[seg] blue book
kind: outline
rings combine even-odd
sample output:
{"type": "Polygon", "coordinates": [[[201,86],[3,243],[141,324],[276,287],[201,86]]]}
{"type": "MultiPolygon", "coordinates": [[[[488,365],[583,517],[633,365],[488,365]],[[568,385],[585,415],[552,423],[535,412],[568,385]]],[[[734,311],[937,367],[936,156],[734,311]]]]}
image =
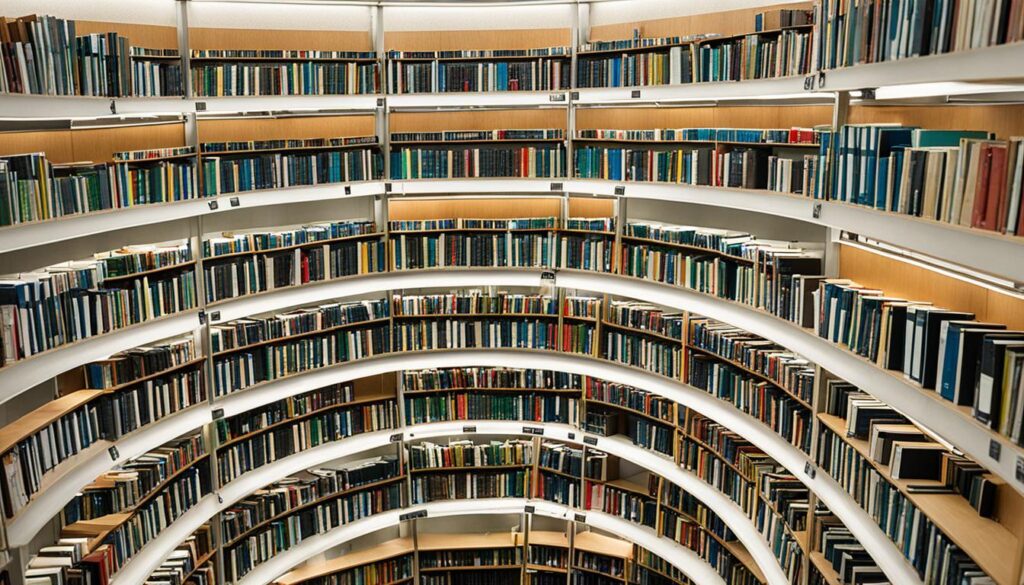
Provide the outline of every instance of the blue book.
{"type": "Polygon", "coordinates": [[[941,359],[938,365],[937,382],[937,390],[944,399],[951,401],[955,401],[958,381],[963,368],[962,361],[964,354],[964,338],[974,336],[983,336],[986,331],[1005,330],[1005,325],[998,324],[982,323],[974,321],[952,320],[943,323],[940,335],[940,351],[941,359]]]}

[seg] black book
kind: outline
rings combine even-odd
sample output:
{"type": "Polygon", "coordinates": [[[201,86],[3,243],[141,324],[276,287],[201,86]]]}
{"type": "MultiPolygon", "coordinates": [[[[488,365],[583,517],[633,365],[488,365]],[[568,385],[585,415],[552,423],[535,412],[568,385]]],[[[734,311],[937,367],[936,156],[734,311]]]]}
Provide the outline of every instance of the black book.
{"type": "Polygon", "coordinates": [[[948,311],[930,311],[925,314],[924,337],[920,342],[922,344],[921,351],[923,352],[922,367],[919,380],[923,388],[936,389],[937,369],[939,357],[940,335],[942,327],[942,322],[957,320],[971,320],[975,318],[974,313],[968,313],[948,311]]]}
{"type": "Polygon", "coordinates": [[[1002,336],[992,335],[986,336],[982,346],[980,368],[978,375],[973,412],[976,419],[990,426],[997,422],[1001,406],[1005,356],[1006,349],[1010,347],[1024,349],[1024,335],[1004,335],[1002,336]]]}

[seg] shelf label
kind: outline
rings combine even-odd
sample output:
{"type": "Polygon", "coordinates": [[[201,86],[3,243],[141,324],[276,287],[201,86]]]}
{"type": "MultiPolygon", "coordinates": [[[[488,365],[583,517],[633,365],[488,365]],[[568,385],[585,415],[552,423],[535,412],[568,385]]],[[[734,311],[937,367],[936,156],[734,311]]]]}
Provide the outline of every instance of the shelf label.
{"type": "Polygon", "coordinates": [[[586,522],[586,515],[582,513],[576,513],[574,516],[574,520],[577,522],[584,523],[586,522]]]}
{"type": "Polygon", "coordinates": [[[385,98],[377,98],[376,105],[377,103],[377,107],[384,107],[386,102],[385,103],[385,98]]]}
{"type": "Polygon", "coordinates": [[[991,438],[989,448],[989,457],[996,461],[1000,461],[1001,457],[1001,443],[994,439],[991,438]]]}
{"type": "Polygon", "coordinates": [[[574,101],[578,101],[580,96],[579,92],[577,91],[574,91],[570,92],[570,98],[574,101]]]}
{"type": "Polygon", "coordinates": [[[404,521],[427,517],[428,513],[427,510],[420,510],[406,513],[400,515],[400,521],[404,521]]]}
{"type": "Polygon", "coordinates": [[[523,434],[532,435],[539,435],[539,436],[544,434],[544,429],[541,427],[537,427],[525,426],[521,429],[523,434]]]}
{"type": "Polygon", "coordinates": [[[804,78],[803,89],[806,91],[813,91],[815,88],[815,75],[811,75],[804,78]]]}
{"type": "Polygon", "coordinates": [[[818,203],[814,203],[812,211],[812,216],[814,219],[818,219],[821,217],[822,205],[819,201],[818,203]]]}
{"type": "Polygon", "coordinates": [[[477,426],[467,425],[463,427],[463,432],[466,433],[473,433],[477,432],[477,426]]]}
{"type": "Polygon", "coordinates": [[[351,195],[352,193],[352,189],[351,185],[347,185],[344,187],[344,191],[345,195],[351,195]]]}
{"type": "Polygon", "coordinates": [[[573,432],[569,432],[567,435],[568,439],[573,440],[575,439],[575,433],[573,432]]]}
{"type": "Polygon", "coordinates": [[[595,446],[598,444],[598,437],[586,436],[583,438],[583,442],[588,445],[595,446]]]}
{"type": "Polygon", "coordinates": [[[221,316],[220,312],[218,311],[214,311],[210,313],[209,314],[209,318],[211,322],[218,321],[220,320],[221,316]]]}
{"type": "Polygon", "coordinates": [[[558,93],[556,94],[550,94],[549,97],[550,102],[566,102],[566,95],[563,93],[558,93]]]}
{"type": "Polygon", "coordinates": [[[826,85],[826,76],[824,71],[818,72],[817,83],[817,88],[824,89],[826,85]]]}
{"type": "Polygon", "coordinates": [[[533,505],[527,505],[523,508],[525,513],[529,513],[531,514],[535,512],[535,506],[533,505]]]}
{"type": "Polygon", "coordinates": [[[634,99],[640,99],[641,97],[641,90],[632,90],[631,94],[631,98],[634,99]]]}
{"type": "Polygon", "coordinates": [[[1018,482],[1024,483],[1024,456],[1018,456],[1016,464],[1015,472],[1015,476],[1018,482]]]}
{"type": "Polygon", "coordinates": [[[110,456],[112,461],[116,461],[119,457],[119,452],[116,446],[113,446],[109,447],[108,452],[110,456]]]}
{"type": "Polygon", "coordinates": [[[402,441],[403,437],[403,433],[395,433],[390,436],[390,442],[398,442],[402,441]]]}
{"type": "Polygon", "coordinates": [[[623,185],[617,185],[614,189],[614,194],[617,196],[624,196],[625,194],[626,187],[623,185]]]}
{"type": "Polygon", "coordinates": [[[813,479],[816,475],[816,469],[814,465],[811,461],[805,462],[805,466],[804,470],[806,475],[813,479]]]}
{"type": "Polygon", "coordinates": [[[238,197],[234,197],[230,197],[229,202],[231,207],[238,207],[240,206],[240,202],[238,197]]]}
{"type": "Polygon", "coordinates": [[[562,191],[563,189],[563,183],[559,182],[552,182],[550,185],[550,190],[553,191],[562,191]]]}
{"type": "Polygon", "coordinates": [[[195,103],[195,109],[197,112],[200,111],[206,111],[207,109],[207,105],[205,101],[198,101],[196,102],[195,103]]]}
{"type": "Polygon", "coordinates": [[[384,185],[384,189],[385,193],[390,193],[392,190],[392,183],[388,182],[387,181],[384,185]]]}
{"type": "Polygon", "coordinates": [[[219,202],[215,200],[213,201],[208,202],[209,209],[212,210],[217,210],[219,206],[219,202]]]}
{"type": "Polygon", "coordinates": [[[207,315],[205,310],[200,310],[198,314],[198,317],[200,325],[205,325],[207,320],[207,315]]]}
{"type": "Polygon", "coordinates": [[[212,411],[212,419],[215,420],[219,420],[223,418],[224,418],[225,413],[223,408],[217,408],[212,411]]]}

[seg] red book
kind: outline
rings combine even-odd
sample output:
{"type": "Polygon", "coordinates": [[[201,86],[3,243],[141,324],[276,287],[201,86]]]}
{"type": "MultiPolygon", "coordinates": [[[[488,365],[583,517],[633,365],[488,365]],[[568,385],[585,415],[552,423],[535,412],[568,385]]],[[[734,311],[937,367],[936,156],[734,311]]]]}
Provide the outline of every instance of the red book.
{"type": "Polygon", "coordinates": [[[1005,227],[1006,169],[1007,149],[1005,145],[992,145],[990,149],[990,166],[989,170],[987,203],[983,221],[979,227],[986,230],[999,231],[999,217],[1003,218],[1002,223],[1005,227]]]}
{"type": "Polygon", "coordinates": [[[991,169],[992,155],[992,146],[987,144],[981,146],[981,151],[979,159],[979,166],[977,173],[976,195],[972,212],[971,227],[981,228],[985,219],[984,215],[988,207],[987,202],[991,169]]]}

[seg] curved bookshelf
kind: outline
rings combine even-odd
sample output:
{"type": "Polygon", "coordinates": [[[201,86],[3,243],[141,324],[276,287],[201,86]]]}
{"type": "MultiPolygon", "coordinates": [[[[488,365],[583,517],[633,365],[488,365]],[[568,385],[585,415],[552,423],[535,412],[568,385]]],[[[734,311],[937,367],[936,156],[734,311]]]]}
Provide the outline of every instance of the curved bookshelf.
{"type": "MultiPolygon", "coordinates": [[[[588,291],[600,291],[695,313],[751,332],[795,352],[839,377],[869,392],[898,410],[919,421],[927,421],[930,429],[1014,486],[1017,491],[1024,494],[1024,484],[1016,480],[1016,459],[1024,456],[1024,447],[982,425],[966,412],[943,400],[934,392],[923,389],[895,372],[885,370],[848,350],[817,336],[813,331],[754,308],[680,287],[640,279],[607,274],[562,269],[556,271],[555,286],[588,291]],[[990,443],[998,443],[1004,455],[997,461],[990,456],[990,443]]],[[[382,273],[258,295],[226,302],[220,308],[223,321],[302,304],[314,304],[325,300],[396,290],[436,286],[443,281],[444,286],[454,288],[476,285],[483,281],[498,286],[543,286],[542,269],[447,269],[443,272],[432,270],[382,273]]],[[[227,397],[227,403],[245,399],[227,397]]]]}
{"type": "MultiPolygon", "coordinates": [[[[335,531],[308,539],[253,571],[238,583],[245,585],[266,585],[304,561],[331,548],[385,527],[397,524],[402,513],[425,510],[427,517],[455,517],[480,514],[518,514],[526,512],[526,506],[533,506],[533,514],[562,519],[570,519],[579,514],[567,507],[555,503],[514,498],[501,498],[463,501],[435,502],[383,513],[353,523],[335,531]]],[[[586,525],[613,533],[666,559],[670,559],[673,565],[696,582],[703,584],[724,584],[722,577],[692,551],[664,537],[657,536],[650,530],[607,514],[590,511],[585,514],[586,525]]]]}
{"type": "Polygon", "coordinates": [[[0,369],[4,383],[0,395],[0,405],[26,391],[52,378],[58,374],[93,361],[101,360],[113,354],[168,338],[179,336],[196,330],[200,325],[199,311],[193,309],[147,321],[52,349],[15,362],[0,369]]]}
{"type": "Polygon", "coordinates": [[[61,468],[55,475],[47,477],[48,487],[37,494],[13,519],[9,519],[6,524],[9,545],[15,547],[27,545],[52,519],[56,510],[60,510],[83,488],[105,472],[118,465],[141,455],[175,438],[200,427],[212,421],[211,410],[207,404],[199,404],[166,417],[113,443],[103,442],[95,445],[62,463],[61,468]],[[116,453],[108,449],[116,446],[116,453]]]}
{"type": "MultiPolygon", "coordinates": [[[[189,534],[219,511],[267,484],[321,463],[384,446],[392,442],[393,429],[357,435],[301,452],[246,473],[222,487],[213,498],[219,502],[211,513],[205,500],[187,512],[173,524],[171,529],[149,544],[116,574],[112,584],[134,583],[137,576],[145,577],[178,545],[177,533],[189,534]],[[174,529],[178,523],[187,525],[174,529]]],[[[706,503],[713,511],[735,521],[730,527],[749,551],[772,585],[787,582],[768,545],[735,503],[691,473],[673,465],[670,473],[662,475],[699,498],[704,494],[710,498],[706,503]]],[[[624,441],[599,438],[598,443],[603,450],[629,459],[659,475],[665,474],[664,464],[671,461],[624,441]]],[[[452,423],[433,423],[408,427],[401,435],[408,440],[462,433],[465,420],[452,423]]],[[[242,583],[265,583],[288,571],[294,564],[277,568],[277,559],[289,557],[293,550],[300,550],[301,544],[284,554],[275,555],[274,561],[261,564],[246,576],[242,583]]],[[[476,421],[477,433],[496,435],[523,435],[523,424],[518,422],[476,421]]],[[[543,428],[544,436],[558,440],[576,441],[568,437],[581,432],[572,426],[550,423],[530,423],[530,426],[543,428]]],[[[480,505],[481,499],[429,503],[399,511],[436,508],[440,513],[447,508],[465,509],[480,505]]],[[[701,582],[721,582],[721,577],[693,552],[666,538],[657,538],[673,548],[677,547],[704,566],[714,580],[701,582]]],[[[541,500],[529,500],[539,509],[550,505],[564,511],[559,517],[568,518],[579,512],[552,502],[541,500]]],[[[607,516],[609,521],[627,523],[637,532],[654,536],[652,531],[600,512],[586,511],[586,516],[607,516]]],[[[369,522],[393,512],[385,512],[330,532],[331,538],[358,523],[369,522]]],[[[510,499],[484,501],[481,510],[494,510],[510,499]]],[[[527,500],[516,500],[519,511],[527,500]]],[[[647,543],[637,542],[647,549],[647,543]]],[[[652,548],[656,554],[663,554],[652,548]]]]}
{"type": "MultiPolygon", "coordinates": [[[[849,497],[836,481],[824,474],[806,475],[805,466],[811,459],[759,421],[710,395],[678,381],[631,367],[588,357],[544,351],[470,349],[415,352],[378,357],[297,375],[264,384],[252,391],[242,391],[219,400],[214,404],[222,408],[227,416],[314,388],[401,369],[486,366],[545,369],[584,375],[640,388],[672,400],[714,420],[743,436],[786,468],[817,494],[823,503],[837,515],[865,546],[872,557],[891,579],[904,583],[920,582],[917,575],[900,551],[861,507],[849,497]]],[[[525,426],[538,426],[544,423],[529,423],[525,426]]]]}
{"type": "Polygon", "coordinates": [[[1024,238],[883,211],[843,202],[811,199],[803,196],[759,190],[660,183],[645,183],[591,179],[424,179],[387,182],[376,181],[259,191],[82,215],[0,228],[0,251],[9,252],[140,226],[174,222],[215,213],[269,206],[350,198],[390,193],[404,195],[513,194],[557,195],[564,192],[582,194],[616,196],[616,189],[624,188],[625,197],[687,203],[745,210],[812,223],[858,234],[981,271],[1024,282],[1024,263],[1013,261],[1024,247],[1024,238]],[[210,202],[217,202],[216,210],[210,208],[210,202]],[[240,203],[232,207],[233,198],[240,203]]]}

